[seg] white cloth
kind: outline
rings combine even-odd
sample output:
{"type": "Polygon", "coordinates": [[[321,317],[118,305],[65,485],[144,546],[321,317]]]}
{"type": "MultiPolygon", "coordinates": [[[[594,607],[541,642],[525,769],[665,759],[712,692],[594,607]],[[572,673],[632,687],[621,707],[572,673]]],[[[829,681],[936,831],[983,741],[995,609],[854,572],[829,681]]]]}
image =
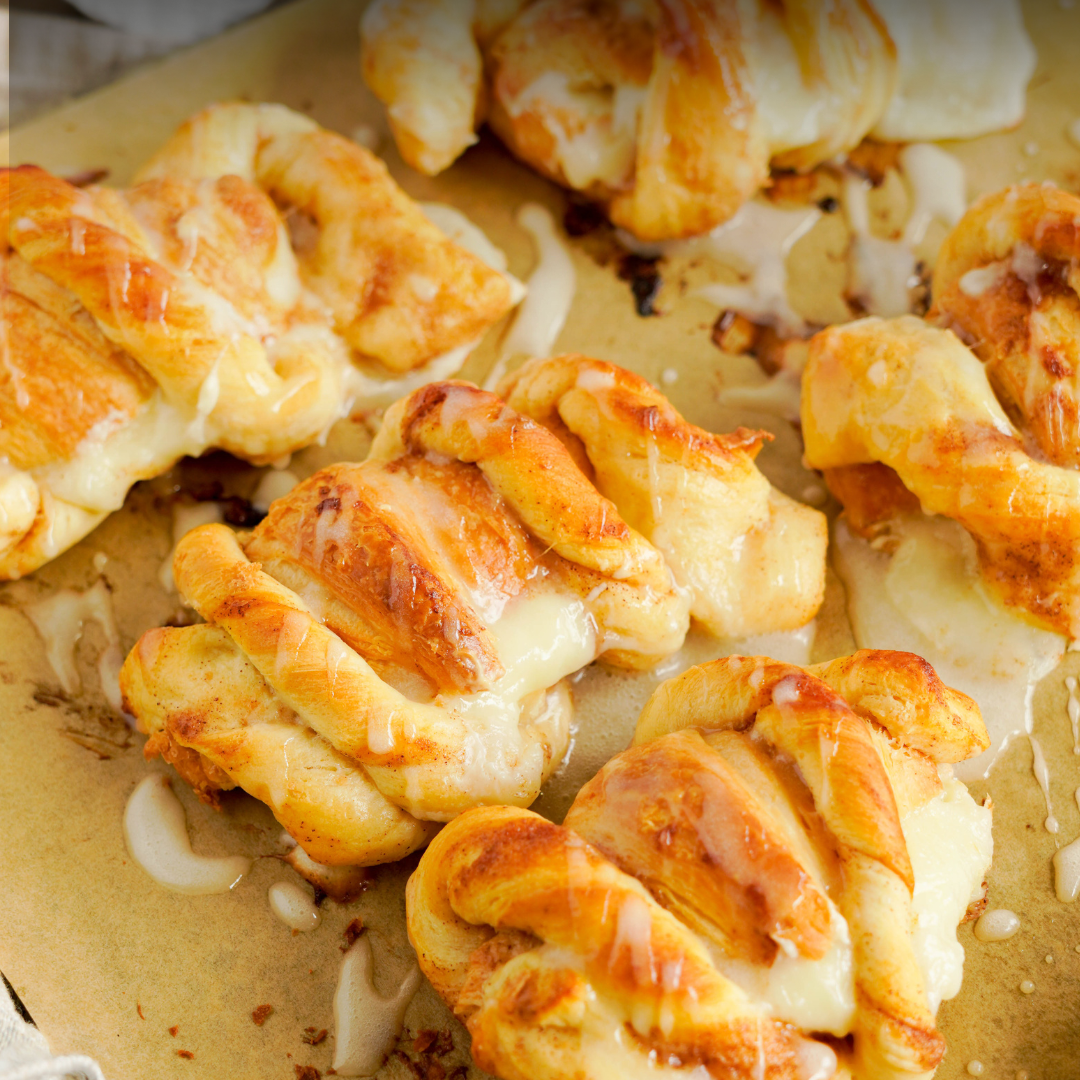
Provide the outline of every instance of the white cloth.
{"type": "Polygon", "coordinates": [[[220,32],[229,26],[270,6],[271,0],[184,0],[167,4],[161,0],[73,0],[75,6],[85,14],[106,24],[140,37],[161,39],[175,45],[189,44],[220,32]]]}
{"type": "Polygon", "coordinates": [[[0,981],[0,1080],[105,1080],[100,1067],[91,1058],[81,1055],[52,1056],[47,1040],[36,1027],[25,1022],[18,1014],[5,986],[0,981]]]}

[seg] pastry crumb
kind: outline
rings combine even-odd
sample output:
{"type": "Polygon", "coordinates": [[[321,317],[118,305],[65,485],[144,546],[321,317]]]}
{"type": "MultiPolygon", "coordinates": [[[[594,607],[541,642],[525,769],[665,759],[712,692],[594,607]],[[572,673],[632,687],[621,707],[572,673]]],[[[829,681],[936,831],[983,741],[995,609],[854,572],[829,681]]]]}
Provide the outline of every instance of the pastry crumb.
{"type": "Polygon", "coordinates": [[[272,1006],[268,1004],[264,1004],[255,1008],[251,1014],[253,1023],[261,1028],[267,1019],[274,1011],[272,1006]]]}

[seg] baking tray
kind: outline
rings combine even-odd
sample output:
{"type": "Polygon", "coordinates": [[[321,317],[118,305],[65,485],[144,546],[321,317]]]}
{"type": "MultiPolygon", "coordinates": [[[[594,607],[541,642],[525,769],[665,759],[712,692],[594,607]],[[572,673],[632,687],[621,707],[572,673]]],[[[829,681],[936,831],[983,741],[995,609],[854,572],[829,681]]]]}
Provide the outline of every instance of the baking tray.
{"type": "MultiPolygon", "coordinates": [[[[113,1080],[141,1077],[295,1077],[298,1065],[326,1072],[332,1060],[332,1002],[347,924],[359,916],[372,934],[378,988],[390,992],[412,962],[404,931],[403,886],[416,858],[374,871],[369,891],[348,905],[325,904],[321,928],[295,936],[270,913],[265,890],[293,873],[279,860],[281,831],[265,807],[240,793],[227,798],[220,814],[202,806],[177,782],[196,851],[252,855],[253,872],[228,896],[186,897],[163,891],[133,864],[124,846],[121,821],[126,798],[148,770],[138,737],[108,710],[93,668],[103,641],[91,626],[79,650],[83,692],[64,696],[21,606],[64,587],[85,588],[98,578],[94,555],[102,553],[124,648],[176,613],[177,601],[158,586],[157,573],[170,548],[172,492],[212,473],[241,493],[255,482],[253,472],[220,455],[133,490],[125,506],[78,546],[27,580],[0,587],[0,902],[0,965],[56,1051],[91,1053],[113,1080]],[[251,1012],[266,1003],[275,1011],[258,1027],[251,1012]]],[[[439,179],[425,178],[405,168],[388,138],[381,110],[359,79],[357,27],[363,4],[347,0],[302,0],[131,75],[10,133],[0,144],[13,163],[34,162],[63,175],[108,167],[110,183],[123,183],[183,118],[213,100],[280,101],[345,134],[374,129],[392,174],[414,198],[448,201],[468,214],[507,252],[512,272],[527,277],[534,259],[528,236],[514,224],[515,209],[531,199],[562,215],[565,195],[520,166],[486,137],[439,179]]],[[[1080,1075],[1080,909],[1054,899],[1051,862],[1056,847],[1080,835],[1080,815],[1072,793],[1080,784],[1080,759],[1073,757],[1064,678],[1080,674],[1080,656],[1072,652],[1035,694],[1035,728],[1050,763],[1054,809],[1062,828],[1055,839],[1041,827],[1046,813],[1026,740],[1016,740],[975,796],[994,796],[996,856],[990,880],[990,904],[1018,912],[1023,929],[1007,943],[981,944],[961,928],[967,958],[963,990],[939,1015],[950,1047],[938,1077],[956,1080],[974,1059],[985,1063],[985,1080],[1012,1080],[1021,1069],[1033,1080],[1073,1080],[1080,1075]],[[1036,985],[1030,996],[1018,991],[1025,978],[1036,985]]],[[[754,360],[722,353],[709,339],[717,309],[692,295],[693,267],[665,279],[658,318],[639,318],[609,246],[594,237],[572,245],[579,291],[557,345],[616,361],[657,382],[670,370],[664,389],[691,422],[720,431],[742,424],[765,426],[777,436],[759,462],[776,485],[798,498],[814,480],[800,465],[800,443],[791,426],[768,415],[722,407],[720,388],[763,382],[754,360]]],[[[1080,190],[1080,151],[1065,135],[1080,113],[1080,11],[1052,0],[1026,3],[1025,19],[1041,55],[1029,92],[1028,119],[1016,130],[949,146],[966,165],[970,197],[1022,179],[1046,179],[1080,190]]],[[[580,784],[626,742],[655,675],[621,676],[596,667],[576,685],[578,731],[571,759],[535,807],[558,820],[580,784]]],[[[795,246],[790,263],[792,298],[808,317],[839,318],[846,229],[834,214],[795,246]]],[[[450,1029],[457,1048],[440,1059],[446,1073],[468,1062],[464,1033],[425,983],[409,1008],[399,1051],[413,1060],[412,1037],[421,1029],[450,1029]]],[[[833,574],[814,642],[814,660],[851,651],[843,591],[833,574]]],[[[299,472],[366,452],[369,426],[352,420],[338,425],[328,444],[296,456],[299,472]]],[[[496,356],[497,329],[467,363],[462,376],[482,380],[496,356]]],[[[695,638],[686,658],[718,654],[719,645],[695,638]]],[[[388,1078],[415,1075],[399,1055],[383,1069],[388,1078]]],[[[889,214],[885,192],[876,209],[889,214]]]]}

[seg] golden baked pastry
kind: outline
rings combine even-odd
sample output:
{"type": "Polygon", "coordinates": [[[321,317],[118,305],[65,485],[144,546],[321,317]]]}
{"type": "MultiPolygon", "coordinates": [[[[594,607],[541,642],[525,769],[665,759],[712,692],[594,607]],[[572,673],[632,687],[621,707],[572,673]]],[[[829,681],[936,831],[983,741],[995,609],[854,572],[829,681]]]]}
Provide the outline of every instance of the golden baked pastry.
{"type": "Polygon", "coordinates": [[[1030,436],[1041,455],[1050,463],[1069,468],[1080,467],[1080,243],[1080,197],[1055,187],[1032,183],[1008,188],[978,199],[948,236],[934,265],[933,304],[927,318],[954,331],[985,364],[990,382],[1010,417],[1030,436]]]}
{"type": "Polygon", "coordinates": [[[510,282],[435,229],[366,150],[279,106],[219,105],[190,120],[130,189],[79,188],[32,166],[0,170],[1,315],[7,332],[0,390],[0,580],[26,574],[73,544],[119,506],[133,482],[162,473],[181,457],[216,445],[255,463],[269,462],[313,441],[352,406],[363,382],[357,362],[377,361],[386,372],[406,370],[468,344],[510,307],[510,282]],[[78,387],[79,392],[57,394],[57,386],[78,387]]]}
{"type": "Polygon", "coordinates": [[[987,745],[975,702],[943,685],[926,662],[908,653],[864,652],[807,670],[756,656],[721,659],[662,684],[641,713],[633,747],[613,759],[581,790],[562,827],[516,808],[480,808],[460,816],[435,838],[408,884],[408,930],[425,974],[470,1030],[475,1063],[506,1080],[622,1076],[893,1080],[931,1076],[945,1049],[933,1017],[938,1003],[958,990],[962,953],[954,929],[981,891],[992,849],[990,817],[949,774],[949,765],[987,745]]]}
{"type": "Polygon", "coordinates": [[[390,408],[367,461],[323,469],[273,505],[267,518],[246,539],[217,524],[196,529],[179,544],[173,564],[177,587],[206,624],[149,631],[136,645],[120,673],[125,706],[150,738],[145,753],[164,754],[207,800],[234,784],[268,803],[281,823],[317,863],[366,865],[398,858],[428,841],[439,823],[478,803],[529,804],[567,749],[571,706],[565,678],[602,654],[611,664],[645,667],[680,647],[689,623],[688,608],[660,554],[588,482],[550,432],[469,383],[429,384],[390,408]]]}
{"type": "Polygon", "coordinates": [[[601,493],[615,504],[621,516],[662,552],[680,586],[689,591],[692,616],[716,636],[729,638],[799,628],[815,616],[823,598],[828,524],[823,514],[792,500],[774,488],[753,463],[768,433],[741,428],[729,435],[715,435],[687,423],[662,394],[641,377],[615,365],[578,355],[531,360],[504,381],[499,391],[512,408],[540,422],[558,436],[601,493]]]}
{"type": "Polygon", "coordinates": [[[647,242],[704,233],[727,220],[769,179],[770,168],[805,171],[855,147],[873,129],[893,139],[965,137],[1017,123],[1023,114],[1024,89],[1035,62],[1015,0],[984,5],[985,32],[976,45],[959,10],[929,17],[920,5],[864,0],[792,0],[735,4],[718,0],[480,0],[470,3],[373,0],[362,20],[362,68],[369,88],[386,104],[391,128],[406,162],[431,175],[445,168],[476,139],[475,130],[486,120],[514,154],[552,180],[604,204],[613,222],[647,242]]]}
{"type": "Polygon", "coordinates": [[[890,320],[871,318],[824,330],[812,339],[803,380],[801,416],[807,466],[823,470],[827,484],[844,503],[853,528],[873,538],[899,513],[918,509],[957,520],[974,540],[982,578],[1005,604],[1025,611],[1044,626],[1073,638],[1080,633],[1080,472],[1041,460],[1032,452],[995,397],[982,363],[952,332],[908,316],[890,320]]]}

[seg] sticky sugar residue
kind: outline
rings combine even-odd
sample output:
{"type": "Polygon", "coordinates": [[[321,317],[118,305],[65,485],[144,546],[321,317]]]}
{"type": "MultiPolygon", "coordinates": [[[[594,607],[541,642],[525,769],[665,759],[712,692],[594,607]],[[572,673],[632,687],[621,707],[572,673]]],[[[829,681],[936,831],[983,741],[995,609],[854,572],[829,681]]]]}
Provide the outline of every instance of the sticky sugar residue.
{"type": "MultiPolygon", "coordinates": [[[[1064,903],[1074,903],[1080,895],[1080,836],[1068,845],[1058,850],[1053,859],[1055,878],[1055,892],[1058,900],[1064,903]]],[[[1076,803],[1080,808],[1080,787],[1075,792],[1076,803]]]]}
{"type": "Polygon", "coordinates": [[[106,645],[99,657],[97,666],[102,689],[111,707],[117,712],[122,712],[119,672],[123,662],[123,654],[110,593],[104,579],[100,578],[92,587],[82,592],[65,589],[42,601],[24,606],[23,612],[31,621],[45,645],[47,658],[64,692],[75,695],[81,688],[81,680],[76,663],[76,648],[88,622],[96,622],[105,637],[106,645]]]}
{"type": "Polygon", "coordinates": [[[1021,921],[1015,913],[1007,909],[995,909],[984,912],[975,924],[973,932],[978,940],[984,942],[998,942],[1008,940],[1018,932],[1021,926],[1021,921]]]}
{"type": "Polygon", "coordinates": [[[335,1030],[335,1045],[333,1068],[339,1076],[354,1077],[372,1076],[378,1071],[402,1030],[405,1012],[421,983],[419,967],[414,963],[394,994],[388,998],[380,995],[375,987],[373,977],[374,962],[369,934],[365,932],[359,936],[346,953],[342,963],[333,1003],[335,1030]]]}
{"type": "Polygon", "coordinates": [[[315,929],[321,924],[321,914],[311,895],[298,885],[292,882],[283,881],[275,883],[268,888],[268,901],[272,912],[284,923],[292,929],[307,932],[315,929]]]}
{"type": "Polygon", "coordinates": [[[1040,743],[1029,731],[1028,736],[1033,755],[1033,773],[1043,795],[1046,807],[1047,815],[1044,821],[1044,828],[1053,835],[1059,831],[1059,824],[1052,811],[1050,788],[1050,771],[1040,743]]]}
{"type": "Polygon", "coordinates": [[[497,361],[484,383],[484,389],[494,389],[504,373],[508,362],[513,356],[538,357],[549,356],[569,314],[576,290],[576,274],[569,251],[557,234],[555,222],[550,212],[539,204],[526,203],[517,212],[516,219],[519,225],[530,234],[536,250],[537,264],[527,282],[527,293],[502,344],[497,361]]]}
{"type": "Polygon", "coordinates": [[[143,778],[129,798],[124,812],[123,827],[128,849],[132,857],[149,876],[170,891],[194,895],[224,893],[232,890],[250,870],[252,861],[242,856],[216,857],[197,855],[192,850],[183,807],[163,774],[153,774],[143,778]]]}

